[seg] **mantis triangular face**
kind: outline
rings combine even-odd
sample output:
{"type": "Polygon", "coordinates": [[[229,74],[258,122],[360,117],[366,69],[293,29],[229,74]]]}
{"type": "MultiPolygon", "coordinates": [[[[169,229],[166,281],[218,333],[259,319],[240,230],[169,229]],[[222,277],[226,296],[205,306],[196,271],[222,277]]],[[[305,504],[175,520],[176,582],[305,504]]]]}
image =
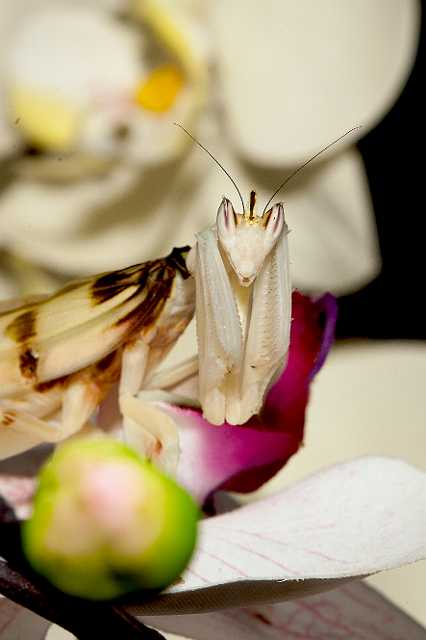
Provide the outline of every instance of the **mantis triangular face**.
{"type": "MultiPolygon", "coordinates": [[[[214,424],[242,424],[261,409],[265,391],[285,364],[289,344],[291,313],[291,292],[287,240],[288,230],[284,220],[283,204],[277,204],[261,216],[255,215],[251,206],[250,213],[236,214],[230,201],[224,198],[218,210],[216,225],[197,235],[197,242],[194,269],[196,281],[196,311],[199,348],[199,394],[205,418],[214,424]]],[[[254,193],[251,199],[254,206],[254,193]]]]}

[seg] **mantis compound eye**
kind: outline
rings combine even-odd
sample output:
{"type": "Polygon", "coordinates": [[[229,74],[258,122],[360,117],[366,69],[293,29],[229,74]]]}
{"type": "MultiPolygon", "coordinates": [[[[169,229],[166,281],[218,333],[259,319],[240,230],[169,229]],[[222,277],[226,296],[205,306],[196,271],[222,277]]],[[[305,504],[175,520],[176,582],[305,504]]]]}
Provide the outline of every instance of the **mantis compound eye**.
{"type": "Polygon", "coordinates": [[[232,242],[238,223],[238,219],[233,207],[231,201],[224,197],[223,199],[217,213],[217,230],[219,238],[222,243],[232,242]]]}
{"type": "Polygon", "coordinates": [[[274,246],[281,234],[285,225],[284,212],[284,207],[282,203],[277,203],[263,215],[261,219],[264,225],[265,232],[264,239],[264,247],[269,252],[274,246]]]}

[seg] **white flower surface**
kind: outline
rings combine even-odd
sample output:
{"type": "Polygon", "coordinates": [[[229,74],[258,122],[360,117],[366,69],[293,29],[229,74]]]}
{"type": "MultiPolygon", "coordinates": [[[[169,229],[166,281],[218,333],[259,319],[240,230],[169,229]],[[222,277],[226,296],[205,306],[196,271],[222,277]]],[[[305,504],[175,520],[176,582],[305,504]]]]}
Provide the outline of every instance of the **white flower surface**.
{"type": "Polygon", "coordinates": [[[76,275],[113,268],[161,254],[171,246],[194,241],[194,233],[212,222],[222,194],[230,192],[230,183],[198,148],[188,152],[188,138],[171,123],[178,120],[200,137],[234,175],[244,193],[253,188],[259,192],[259,204],[266,201],[287,174],[337,136],[357,124],[364,127],[334,147],[321,160],[296,178],[283,195],[292,236],[293,280],[310,291],[329,289],[339,294],[360,288],[380,271],[380,259],[365,172],[354,143],[388,111],[402,89],[413,62],[418,37],[419,7],[417,0],[347,4],[328,0],[320,5],[273,0],[264,3],[218,0],[207,7],[197,0],[83,3],[76,0],[34,0],[30,2],[3,0],[0,24],[2,54],[0,88],[0,152],[10,172],[0,195],[0,243],[3,248],[60,275],[76,275]],[[41,146],[43,153],[35,158],[18,152],[30,143],[41,146]],[[164,64],[175,69],[171,76],[164,64]],[[160,79],[152,72],[161,68],[160,79]]]}
{"type": "MultiPolygon", "coordinates": [[[[371,457],[336,466],[306,479],[285,491],[202,522],[196,554],[178,583],[156,597],[133,599],[126,609],[137,616],[143,615],[146,623],[167,631],[180,631],[187,637],[203,640],[217,638],[218,629],[228,629],[232,638],[280,638],[283,634],[305,640],[320,640],[325,637],[361,638],[372,640],[386,627],[386,638],[425,638],[425,631],[367,587],[352,582],[355,578],[417,560],[426,554],[425,538],[426,518],[425,503],[426,475],[401,461],[371,457]]],[[[16,625],[17,609],[0,600],[5,621],[16,625]]]]}

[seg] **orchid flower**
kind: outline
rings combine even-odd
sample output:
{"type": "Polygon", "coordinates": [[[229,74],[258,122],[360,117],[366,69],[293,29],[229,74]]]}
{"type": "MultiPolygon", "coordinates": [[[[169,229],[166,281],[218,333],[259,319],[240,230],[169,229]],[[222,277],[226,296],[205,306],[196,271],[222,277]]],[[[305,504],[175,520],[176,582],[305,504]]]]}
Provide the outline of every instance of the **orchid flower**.
{"type": "MultiPolygon", "coordinates": [[[[197,149],[189,151],[183,133],[169,124],[174,120],[185,124],[216,154],[239,181],[242,190],[255,186],[264,202],[286,174],[345,130],[362,123],[363,128],[294,180],[286,195],[293,238],[293,272],[296,285],[311,292],[330,290],[336,293],[352,291],[373,278],[381,267],[364,167],[354,144],[388,111],[403,87],[415,56],[419,19],[418,0],[397,0],[390,9],[385,1],[338,7],[330,0],[320,8],[308,3],[269,0],[267,8],[257,3],[218,1],[207,6],[195,0],[85,3],[84,8],[71,0],[39,0],[31,17],[29,2],[3,0],[0,27],[8,56],[3,56],[0,83],[0,126],[5,164],[16,173],[4,185],[0,201],[0,243],[11,254],[56,274],[77,276],[138,262],[169,247],[171,241],[178,245],[191,244],[195,232],[209,224],[211,206],[225,190],[225,178],[213,170],[197,149]],[[73,113],[84,105],[88,115],[76,134],[68,134],[73,153],[54,152],[52,157],[27,157],[15,151],[23,142],[24,118],[9,110],[11,85],[19,79],[19,89],[28,94],[37,75],[40,98],[47,103],[45,88],[60,82],[73,113]],[[124,104],[116,96],[132,92],[143,77],[159,100],[175,96],[173,105],[159,117],[144,106],[124,104]],[[166,75],[156,84],[154,73],[160,60],[152,55],[158,51],[185,73],[190,82],[181,86],[166,75]],[[90,104],[82,88],[89,71],[102,87],[101,95],[115,98],[90,104]],[[87,56],[74,55],[73,32],[81,23],[87,36],[87,56]],[[68,74],[53,74],[52,59],[74,63],[68,74]],[[115,140],[111,133],[115,122],[117,134],[128,126],[129,136],[115,140]],[[152,44],[135,56],[139,36],[152,44]],[[170,161],[162,167],[153,161],[156,153],[170,161]],[[53,28],[65,37],[54,41],[49,37],[53,28]],[[35,31],[41,55],[33,56],[35,31]],[[89,54],[92,48],[104,52],[100,60],[89,54]],[[119,24],[117,11],[129,19],[119,24]],[[62,15],[75,15],[75,20],[60,20],[62,15]],[[267,33],[269,46],[259,46],[267,33]],[[139,130],[146,136],[139,145],[139,130]]],[[[9,261],[4,280],[8,275],[17,271],[9,261]]],[[[49,118],[31,119],[40,128],[49,118]]]]}
{"type": "MultiPolygon", "coordinates": [[[[425,638],[425,632],[411,620],[367,587],[352,581],[426,556],[426,475],[401,461],[370,457],[337,466],[313,476],[281,493],[202,522],[198,552],[179,583],[154,598],[137,598],[121,605],[127,612],[139,616],[149,625],[163,630],[183,633],[187,637],[204,640],[220,637],[245,638],[272,638],[285,636],[311,640],[333,637],[373,639],[379,631],[389,638],[425,638]]],[[[16,606],[0,600],[0,616],[7,633],[22,623],[22,612],[16,606]]],[[[4,563],[0,563],[0,584],[13,577],[4,563]]]]}
{"type": "MultiPolygon", "coordinates": [[[[214,639],[225,627],[234,638],[279,637],[284,631],[291,637],[314,640],[345,632],[349,637],[374,638],[375,631],[387,623],[388,637],[424,638],[421,628],[366,586],[350,581],[420,559],[426,555],[426,475],[401,461],[375,457],[369,457],[338,465],[311,477],[285,490],[203,520],[197,553],[180,582],[162,594],[148,600],[133,598],[124,608],[129,613],[141,617],[144,622],[161,630],[182,633],[189,638],[214,639]]],[[[177,424],[182,455],[175,475],[206,505],[220,488],[251,492],[271,476],[299,446],[303,433],[303,422],[310,381],[323,362],[332,338],[335,315],[334,303],[329,296],[314,301],[295,293],[293,299],[292,338],[287,369],[267,396],[263,414],[242,427],[208,425],[199,411],[163,400],[154,403],[154,410],[166,415],[177,424]]],[[[25,515],[33,489],[31,481],[10,477],[2,478],[1,493],[25,515]]],[[[29,623],[24,611],[6,601],[0,601],[0,606],[7,633],[29,623]]],[[[2,564],[0,574],[5,586],[12,578],[7,566],[2,564]]],[[[48,625],[36,618],[41,638],[48,625]]],[[[51,628],[48,638],[63,633],[51,628]]]]}

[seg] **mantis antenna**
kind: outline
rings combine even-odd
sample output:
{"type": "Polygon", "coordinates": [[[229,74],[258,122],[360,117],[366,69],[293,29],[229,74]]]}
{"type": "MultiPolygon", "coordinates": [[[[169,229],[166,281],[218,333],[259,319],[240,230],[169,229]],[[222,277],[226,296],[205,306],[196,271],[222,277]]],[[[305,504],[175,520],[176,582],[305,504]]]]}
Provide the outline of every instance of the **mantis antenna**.
{"type": "Polygon", "coordinates": [[[323,148],[306,161],[290,174],[275,191],[269,199],[266,204],[263,210],[262,215],[264,214],[268,206],[275,197],[288,183],[291,179],[315,159],[341,140],[353,132],[361,128],[361,124],[352,128],[328,144],[323,148]]]}
{"type": "Polygon", "coordinates": [[[184,126],[180,124],[175,122],[174,125],[182,129],[197,145],[207,153],[210,157],[220,168],[230,180],[234,186],[238,194],[242,204],[243,212],[245,212],[245,206],[243,198],[240,190],[237,185],[235,181],[229,173],[221,163],[214,157],[212,153],[191,134],[184,126]]]}

